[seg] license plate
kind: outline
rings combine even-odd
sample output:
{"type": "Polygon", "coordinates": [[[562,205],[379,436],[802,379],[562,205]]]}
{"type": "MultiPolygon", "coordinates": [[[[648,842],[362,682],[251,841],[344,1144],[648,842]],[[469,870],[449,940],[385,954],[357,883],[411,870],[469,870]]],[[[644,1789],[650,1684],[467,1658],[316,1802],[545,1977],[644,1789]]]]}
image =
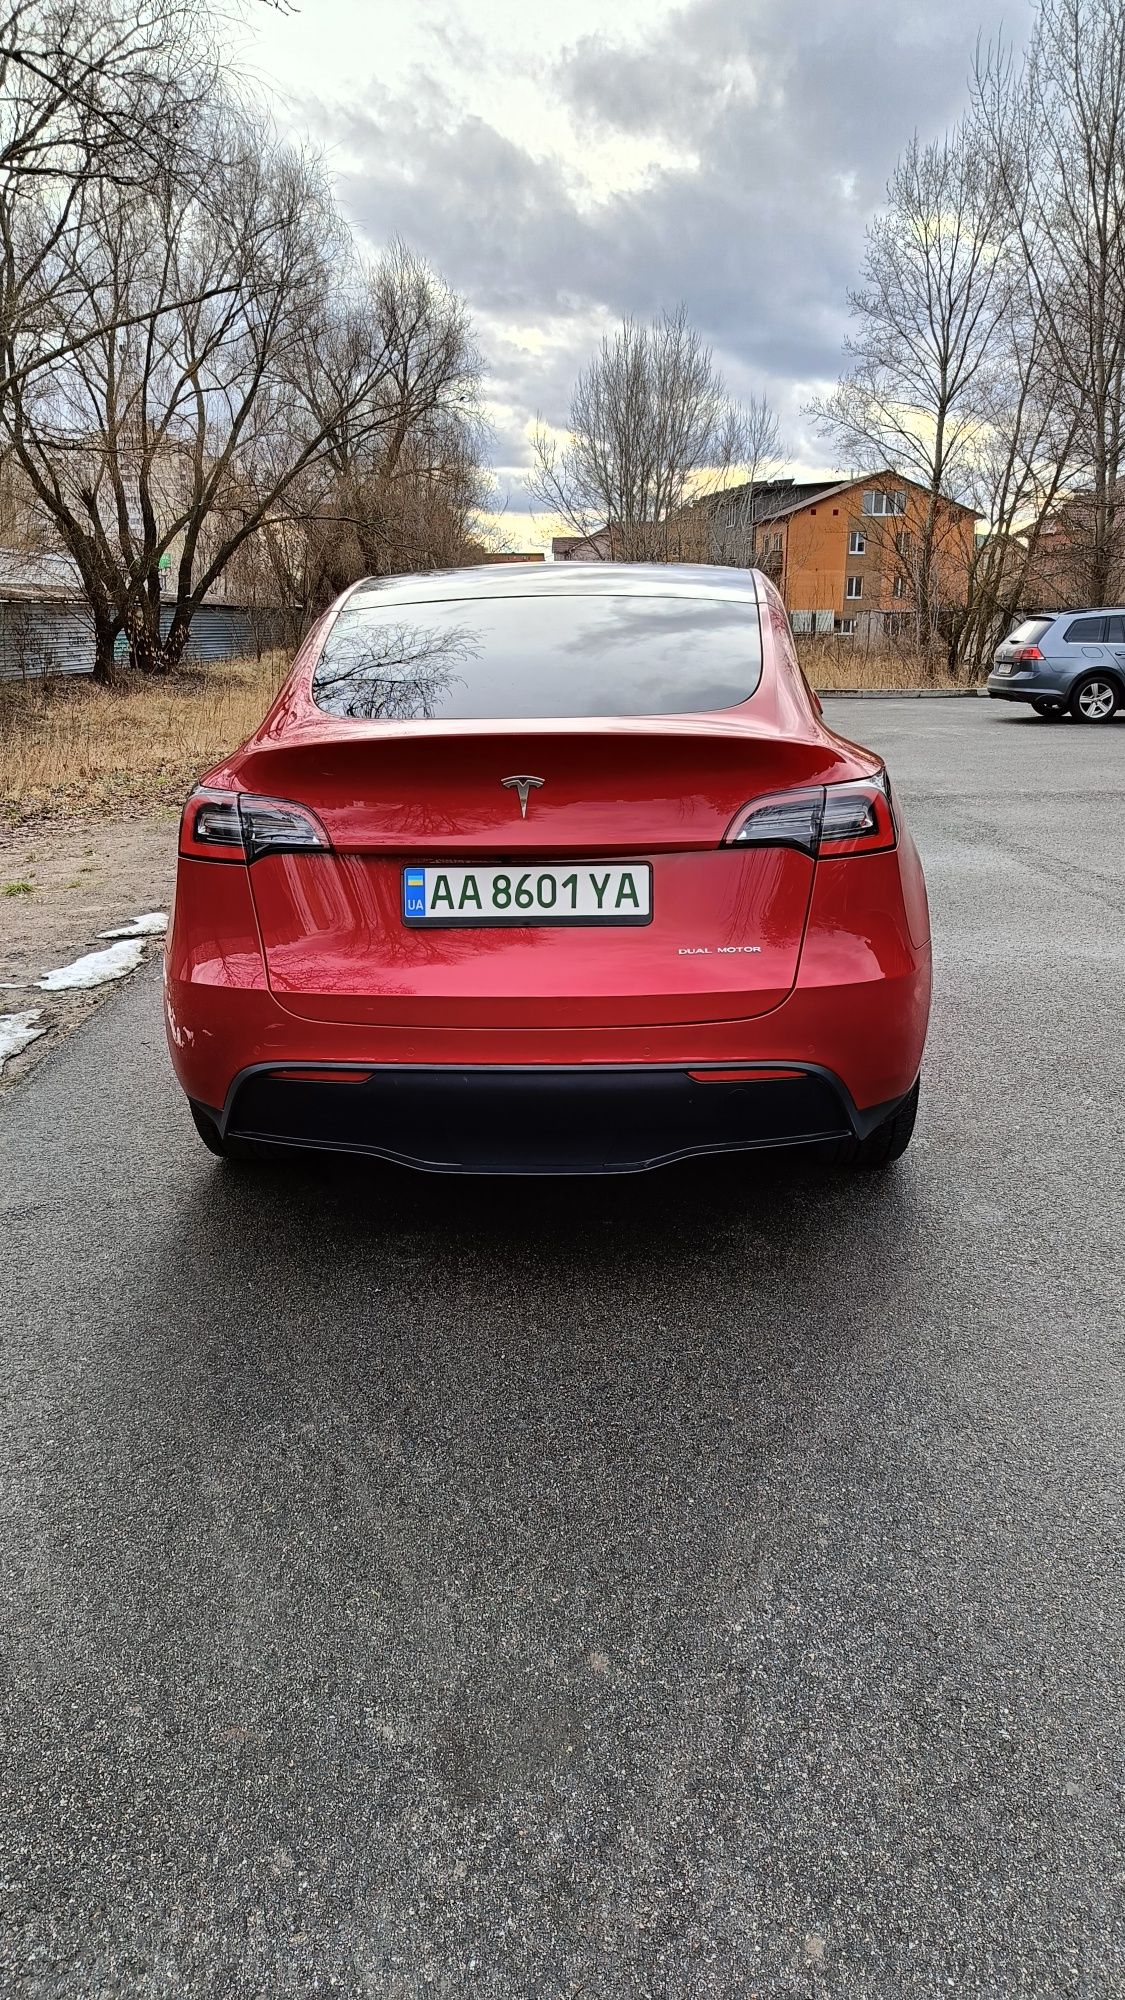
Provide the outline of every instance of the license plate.
{"type": "Polygon", "coordinates": [[[470,927],[648,924],[652,916],[651,868],[649,864],[583,863],[579,865],[483,867],[440,866],[406,867],[403,872],[403,922],[409,926],[470,927]]]}

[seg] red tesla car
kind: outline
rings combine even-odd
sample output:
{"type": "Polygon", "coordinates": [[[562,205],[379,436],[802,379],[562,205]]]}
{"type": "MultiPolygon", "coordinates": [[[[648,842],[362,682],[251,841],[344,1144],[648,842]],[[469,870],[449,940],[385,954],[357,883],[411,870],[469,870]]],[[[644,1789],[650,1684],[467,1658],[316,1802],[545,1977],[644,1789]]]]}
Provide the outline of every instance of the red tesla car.
{"type": "Polygon", "coordinates": [[[438,1171],[554,1173],[639,1170],[691,1155],[818,1142],[858,1165],[884,1166],[903,1152],[913,1130],[930,995],[930,931],[922,869],[879,758],[829,730],[797,662],[782,601],[763,575],[733,569],[596,564],[492,567],[356,584],[320,621],[260,729],[190,795],[182,818],[175,908],[166,957],[166,1013],[172,1058],[204,1143],[223,1156],[298,1146],[367,1154],[438,1171]]]}

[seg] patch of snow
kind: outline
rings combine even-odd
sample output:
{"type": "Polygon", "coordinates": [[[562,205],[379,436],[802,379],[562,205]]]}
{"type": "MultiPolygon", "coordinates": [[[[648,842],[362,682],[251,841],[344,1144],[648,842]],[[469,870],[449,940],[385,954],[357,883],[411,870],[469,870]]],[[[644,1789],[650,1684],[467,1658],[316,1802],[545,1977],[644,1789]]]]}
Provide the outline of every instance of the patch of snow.
{"type": "Polygon", "coordinates": [[[35,1009],[17,1013],[0,1015],[0,1071],[8,1058],[17,1054],[47,1031],[43,1029],[34,1025],[41,1017],[41,1010],[35,1009]]]}
{"type": "Polygon", "coordinates": [[[125,925],[100,932],[99,937],[109,939],[126,938],[161,934],[167,930],[168,919],[165,912],[152,912],[138,916],[125,925]]]}
{"type": "Polygon", "coordinates": [[[144,939],[132,938],[109,946],[104,950],[86,954],[66,966],[48,972],[37,981],[38,988],[45,991],[91,988],[123,977],[138,966],[144,954],[144,939]]]}

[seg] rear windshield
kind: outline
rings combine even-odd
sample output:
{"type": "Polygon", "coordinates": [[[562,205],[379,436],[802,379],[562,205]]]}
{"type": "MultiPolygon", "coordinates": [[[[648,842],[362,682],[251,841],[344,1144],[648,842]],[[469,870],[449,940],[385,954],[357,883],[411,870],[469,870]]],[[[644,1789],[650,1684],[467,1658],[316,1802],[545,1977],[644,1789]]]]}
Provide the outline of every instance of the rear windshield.
{"type": "Polygon", "coordinates": [[[1008,636],[1009,643],[1032,645],[1037,644],[1039,640],[1047,631],[1052,621],[1048,618],[1028,618],[1021,622],[1008,636]]]}
{"type": "Polygon", "coordinates": [[[685,595],[568,594],[554,590],[550,595],[449,599],[406,605],[352,603],[335,620],[314,673],[312,691],[317,706],[334,715],[365,720],[423,720],[651,715],[727,708],[745,701],[758,686],[762,667],[758,615],[752,598],[708,598],[685,595]]]}

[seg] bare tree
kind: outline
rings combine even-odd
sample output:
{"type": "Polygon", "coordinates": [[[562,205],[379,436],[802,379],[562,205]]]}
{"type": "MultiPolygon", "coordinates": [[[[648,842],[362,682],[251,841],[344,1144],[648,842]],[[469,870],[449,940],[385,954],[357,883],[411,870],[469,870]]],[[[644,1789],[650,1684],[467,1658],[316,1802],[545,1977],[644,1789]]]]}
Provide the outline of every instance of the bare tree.
{"type": "Polygon", "coordinates": [[[973,673],[990,658],[996,639],[1008,629],[1043,573],[1044,529],[1053,521],[1072,454],[1075,429],[1074,413],[1059,395],[1049,331],[1035,288],[1013,298],[1011,317],[998,338],[995,365],[989,370],[977,400],[977,422],[964,479],[965,493],[985,528],[975,542],[964,603],[954,614],[951,633],[951,661],[973,673]]]}
{"type": "Polygon", "coordinates": [[[811,413],[848,463],[870,470],[891,466],[917,480],[927,492],[925,515],[914,543],[902,547],[917,639],[925,647],[932,645],[945,607],[942,577],[953,568],[940,547],[951,517],[942,499],[964,493],[999,333],[1009,318],[1018,271],[1008,250],[1002,183],[966,124],[942,140],[925,146],[915,137],[899,161],[888,187],[886,206],[868,228],[864,287],[850,298],[858,330],[848,343],[851,362],[834,395],[813,405],[811,413]]]}
{"type": "Polygon", "coordinates": [[[976,66],[975,97],[980,126],[988,135],[1010,225],[1018,234],[1028,279],[1048,340],[1058,399],[1070,434],[1067,483],[1082,496],[1070,509],[1074,586],[1079,599],[1096,605],[1119,600],[1125,578],[1125,493],[1121,490],[1125,447],[1125,9],[1118,0],[1040,0],[1037,25],[1027,54],[1018,64],[1002,44],[981,53],[976,66]]]}
{"type": "MultiPolygon", "coordinates": [[[[449,385],[449,354],[465,334],[450,311],[438,326],[421,269],[397,253],[363,278],[319,165],[275,140],[263,122],[221,101],[193,115],[179,151],[142,187],[101,180],[87,192],[79,225],[53,244],[48,298],[82,336],[65,362],[12,383],[3,422],[38,502],[79,569],[94,618],[97,675],[111,678],[116,637],[124,630],[135,665],[151,672],[174,667],[182,655],[197,606],[253,536],[284,511],[285,498],[305,474],[378,438],[391,462],[449,385]]],[[[45,309],[35,333],[47,348],[57,343],[57,320],[45,309]]]]}
{"type": "Polygon", "coordinates": [[[214,60],[203,52],[199,10],[186,0],[8,0],[0,6],[0,400],[11,382],[51,367],[92,337],[88,320],[72,324],[59,283],[59,256],[79,238],[90,191],[109,183],[121,188],[145,183],[167,163],[169,140],[214,83],[214,60]],[[52,341],[39,339],[45,318],[51,319],[52,341]]]}
{"type": "Polygon", "coordinates": [[[355,410],[343,393],[343,372],[329,367],[330,393],[324,414],[336,403],[320,455],[287,489],[266,525],[264,554],[283,584],[285,598],[307,617],[358,577],[453,566],[470,559],[478,514],[489,498],[489,481],[482,467],[486,433],[479,404],[480,364],[463,302],[419,259],[397,244],[384,260],[372,284],[362,322],[390,365],[376,371],[370,401],[355,410]]]}
{"type": "Polygon", "coordinates": [[[758,563],[772,568],[772,558],[764,552],[761,524],[766,517],[766,498],[761,489],[771,474],[778,472],[784,456],[778,414],[765,396],[755,394],[744,404],[730,406],[721,436],[718,463],[730,481],[703,496],[692,507],[704,528],[699,560],[729,566],[748,567],[758,563]]]}
{"type": "Polygon", "coordinates": [[[594,548],[617,560],[668,561],[699,533],[688,513],[705,484],[719,485],[735,461],[731,455],[745,439],[748,425],[734,413],[711,353],[682,308],[647,326],[628,319],[603,339],[599,353],[579,377],[572,396],[565,439],[561,442],[540,418],[533,440],[534,469],[530,483],[533,497],[583,539],[605,529],[594,548]]]}

